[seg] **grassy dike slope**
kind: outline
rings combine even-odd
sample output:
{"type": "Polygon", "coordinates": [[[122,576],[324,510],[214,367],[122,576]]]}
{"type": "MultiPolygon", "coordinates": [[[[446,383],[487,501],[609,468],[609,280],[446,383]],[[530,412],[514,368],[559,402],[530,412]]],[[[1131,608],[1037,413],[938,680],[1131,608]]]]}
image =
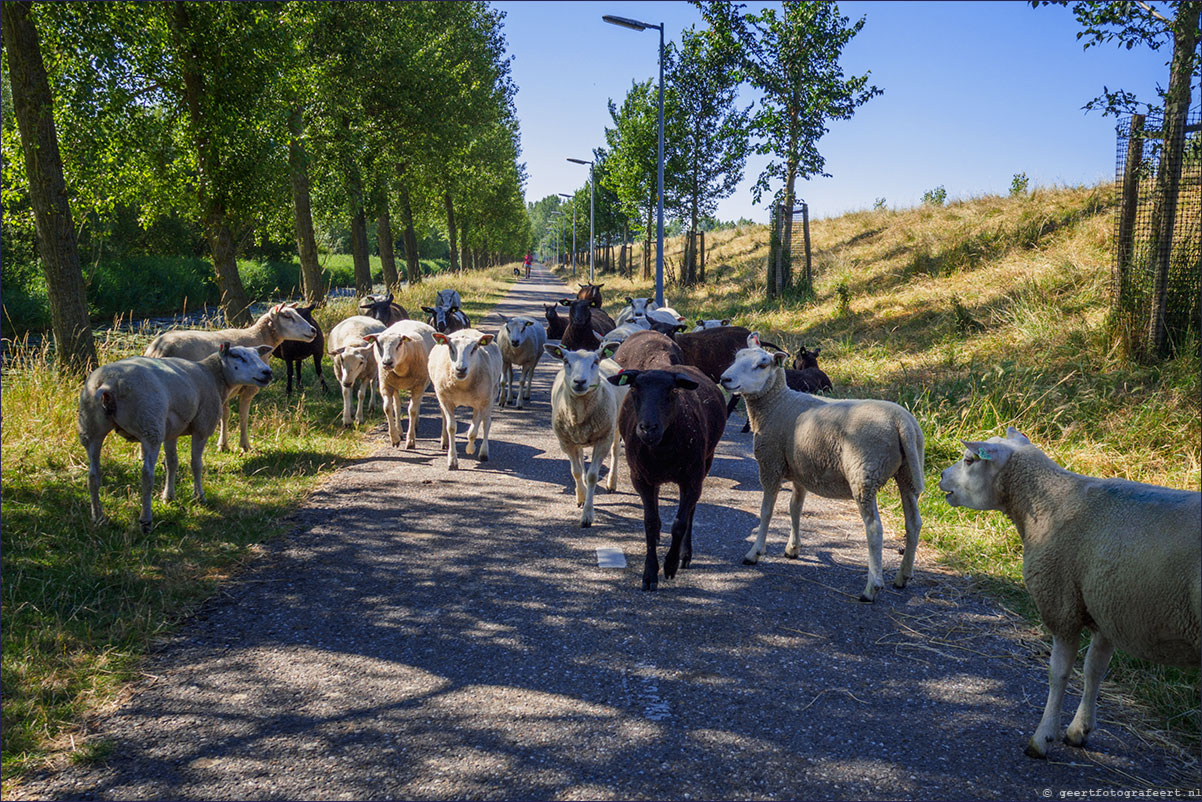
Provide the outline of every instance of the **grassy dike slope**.
{"type": "MultiPolygon", "coordinates": [[[[763,301],[768,234],[764,225],[707,234],[707,284],[690,288],[666,287],[668,303],[689,318],[730,318],[789,348],[822,346],[821,365],[833,380],[836,397],[872,397],[897,401],[915,413],[926,434],[926,491],[922,497],[923,539],[951,567],[979,578],[987,590],[1034,621],[1037,615],[1021,583],[1021,539],[1004,514],[950,508],[937,488],[939,473],[962,453],[961,439],[984,439],[1014,424],[1069,471],[1199,490],[1200,396],[1198,341],[1186,343],[1177,358],[1150,367],[1125,360],[1106,326],[1115,216],[1111,187],[1042,189],[1020,197],[985,196],[938,207],[856,212],[811,223],[816,300],[763,301]]],[[[1152,726],[1168,730],[1197,747],[1199,722],[1199,673],[1142,664],[1118,655],[1109,676],[1152,705],[1152,726]]],[[[652,282],[602,275],[607,309],[616,314],[625,296],[654,295],[652,282]]],[[[883,493],[882,510],[895,532],[904,528],[897,494],[883,493]]],[[[675,239],[665,246],[669,274],[678,274],[683,241],[675,239]]]]}
{"type": "MultiPolygon", "coordinates": [[[[271,360],[277,379],[257,396],[251,407],[251,453],[233,452],[218,452],[215,434],[205,451],[205,505],[191,499],[191,473],[183,446],[176,502],[154,501],[154,531],[144,536],[138,525],[141,465],[137,446],[110,434],[102,456],[102,502],[111,522],[97,527],[89,521],[86,454],[77,440],[76,425],[80,380],[63,376],[48,365],[44,350],[17,346],[4,369],[2,389],[4,424],[0,441],[3,573],[0,631],[2,639],[3,773],[5,787],[29,767],[65,751],[75,760],[103,756],[103,746],[84,745],[80,730],[90,716],[119,699],[124,684],[138,675],[140,662],[155,637],[165,633],[255,553],[260,544],[288,530],[287,518],[326,476],[349,461],[365,456],[381,443],[365,435],[383,421],[378,404],[363,430],[341,427],[341,398],[328,357],[322,369],[330,391],[322,394],[309,359],[303,367],[305,387],[286,400],[283,362],[271,360]]],[[[457,286],[473,321],[488,313],[510,288],[515,264],[427,281],[395,298],[417,319],[439,288],[457,286]]],[[[143,353],[151,334],[107,334],[97,340],[102,363],[143,353]]],[[[324,331],[357,311],[354,300],[342,299],[315,312],[324,331]]],[[[165,477],[160,460],[156,486],[161,489],[165,477]]],[[[235,406],[230,424],[238,426],[235,406]]]]}

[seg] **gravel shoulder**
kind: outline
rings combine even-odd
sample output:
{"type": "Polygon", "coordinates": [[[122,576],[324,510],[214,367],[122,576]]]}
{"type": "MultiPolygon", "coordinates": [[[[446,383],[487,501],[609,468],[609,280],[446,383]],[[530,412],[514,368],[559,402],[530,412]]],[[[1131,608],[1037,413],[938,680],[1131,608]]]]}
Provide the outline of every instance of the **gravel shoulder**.
{"type": "MultiPolygon", "coordinates": [[[[1199,788],[1199,769],[1121,725],[1132,713],[1103,699],[1100,726],[1086,750],[1055,745],[1047,762],[1022,754],[1046,697],[1046,661],[1012,617],[972,591],[971,581],[942,570],[920,551],[913,583],[900,592],[888,584],[875,605],[856,602],[866,576],[864,534],[853,504],[809,496],[804,514],[801,558],[784,559],[788,495],[781,493],[764,560],[757,567],[740,564],[757,522],[760,494],[750,440],[737,415],[731,420],[695,516],[694,565],[654,593],[641,592],[642,512],[622,463],[616,494],[598,489],[595,526],[580,530],[568,466],[549,427],[549,390],[558,364],[544,359],[537,372],[532,404],[494,412],[489,463],[463,456],[466,424],[460,411],[460,471],[446,471],[432,392],[423,402],[417,450],[392,449],[381,425],[377,452],[334,475],[295,515],[295,533],[275,542],[146,662],[147,679],[98,729],[114,745],[108,761],[29,778],[14,797],[60,799],[1062,799],[1064,792],[1199,788]],[[627,568],[598,568],[597,547],[622,548],[627,568]]],[[[537,266],[533,278],[519,282],[498,311],[541,317],[541,303],[564,295],[563,283],[537,266]]],[[[898,533],[887,528],[886,578],[898,569],[898,533]]],[[[668,529],[675,495],[667,491],[660,510],[668,529]]],[[[1064,725],[1078,700],[1068,693],[1064,725]]],[[[476,327],[495,331],[495,316],[476,327]]]]}

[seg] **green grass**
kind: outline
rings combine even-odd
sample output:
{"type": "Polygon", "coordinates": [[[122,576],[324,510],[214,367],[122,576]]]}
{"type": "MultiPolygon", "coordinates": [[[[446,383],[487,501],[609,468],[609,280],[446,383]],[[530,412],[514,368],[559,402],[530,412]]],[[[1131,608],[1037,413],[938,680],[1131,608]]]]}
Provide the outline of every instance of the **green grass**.
{"type": "MultiPolygon", "coordinates": [[[[251,416],[251,452],[218,452],[214,437],[205,453],[205,504],[193,501],[188,461],[182,458],[177,501],[154,501],[154,530],[144,535],[138,526],[140,474],[137,446],[111,435],[102,455],[102,504],[111,522],[97,526],[89,521],[86,456],[75,435],[80,379],[62,375],[48,365],[46,350],[17,346],[3,372],[2,401],[5,418],[0,443],[4,468],[0,483],[4,583],[0,587],[0,619],[3,750],[2,772],[5,788],[29,769],[68,752],[73,760],[101,760],[107,747],[84,740],[81,722],[112,703],[132,678],[153,639],[167,632],[267,541],[287,530],[286,520],[327,474],[372,450],[362,431],[347,432],[340,425],[341,402],[328,361],[325,367],[330,390],[323,395],[308,364],[303,390],[286,401],[282,382],[277,380],[254,399],[251,416]]],[[[431,301],[437,288],[456,286],[474,320],[491,309],[512,283],[512,265],[430,281],[406,290],[400,300],[411,309],[431,301]]],[[[141,353],[151,337],[146,333],[103,337],[97,344],[102,363],[141,353]]],[[[349,298],[318,309],[317,318],[325,330],[357,309],[349,298]]],[[[378,413],[367,424],[373,428],[381,419],[378,413]]]]}
{"type": "MultiPolygon", "coordinates": [[[[1039,189],[1027,196],[976,198],[942,207],[866,211],[811,222],[816,299],[764,302],[768,233],[763,225],[707,234],[707,285],[666,288],[668,303],[689,318],[730,318],[789,348],[822,346],[821,365],[835,383],[835,396],[885,398],[903,404],[915,414],[926,435],[926,491],[920,500],[924,540],[949,566],[978,579],[992,593],[1033,622],[1039,620],[1021,581],[1021,539],[1005,515],[948,507],[937,487],[940,471],[961,457],[961,439],[984,439],[1014,424],[1065,468],[1089,475],[1112,476],[1191,490],[1200,488],[1200,365],[1197,339],[1183,344],[1175,358],[1151,366],[1129,362],[1108,319],[1113,218],[1110,187],[1039,189]]],[[[1108,676],[1151,706],[1153,727],[1169,731],[1195,751],[1199,742],[1199,671],[1150,665],[1119,654],[1108,676]]],[[[625,296],[653,295],[652,281],[602,275],[607,308],[615,315],[625,296]]],[[[903,528],[897,493],[884,492],[880,505],[894,532],[903,528]]],[[[682,241],[665,242],[666,272],[679,274],[682,241]]]]}

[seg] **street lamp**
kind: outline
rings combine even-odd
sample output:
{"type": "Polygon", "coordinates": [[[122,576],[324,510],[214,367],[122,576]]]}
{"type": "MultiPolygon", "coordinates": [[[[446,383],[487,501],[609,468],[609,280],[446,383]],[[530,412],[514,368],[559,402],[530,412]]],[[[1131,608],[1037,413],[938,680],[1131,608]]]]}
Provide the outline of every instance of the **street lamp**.
{"type": "Polygon", "coordinates": [[[575,262],[576,254],[576,207],[574,199],[574,195],[569,195],[565,193],[557,193],[562,197],[569,198],[572,200],[573,214],[573,225],[572,250],[571,265],[572,277],[576,278],[576,266],[575,262]]]}
{"type": "Polygon", "coordinates": [[[558,219],[561,213],[562,212],[556,211],[550,215],[550,220],[554,226],[555,246],[555,263],[558,267],[560,263],[560,241],[558,219]]]}
{"type": "Polygon", "coordinates": [[[590,166],[590,248],[589,265],[590,269],[589,278],[590,285],[594,280],[595,241],[594,214],[594,162],[591,160],[583,160],[572,158],[567,158],[567,161],[579,164],[586,164],[590,166]]]}
{"type": "Polygon", "coordinates": [[[638,31],[642,31],[648,28],[657,28],[660,34],[659,51],[659,83],[658,114],[659,120],[657,177],[658,183],[657,234],[656,287],[656,301],[659,306],[664,306],[663,289],[663,246],[664,158],[664,118],[663,114],[664,88],[663,72],[664,66],[664,25],[643,22],[627,18],[604,14],[603,20],[608,23],[638,31]]]}

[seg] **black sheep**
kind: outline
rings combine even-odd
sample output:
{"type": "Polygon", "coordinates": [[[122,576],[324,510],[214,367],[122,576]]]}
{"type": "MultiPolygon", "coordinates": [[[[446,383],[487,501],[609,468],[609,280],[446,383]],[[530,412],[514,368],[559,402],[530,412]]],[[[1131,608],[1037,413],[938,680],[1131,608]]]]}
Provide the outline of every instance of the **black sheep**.
{"type": "Polygon", "coordinates": [[[642,590],[656,590],[658,583],[659,564],[657,550],[661,527],[658,505],[660,487],[670,482],[679,487],[679,505],[671,530],[671,542],[664,559],[663,572],[666,579],[673,579],[679,567],[688,568],[692,558],[692,527],[695,508],[701,496],[703,483],[712,465],[715,448],[724,430],[726,418],[722,395],[715,384],[693,366],[677,365],[661,370],[626,370],[607,379],[613,384],[631,388],[619,411],[618,426],[623,440],[632,483],[643,504],[646,552],[642,590]]]}
{"type": "Polygon", "coordinates": [[[568,325],[568,321],[559,315],[557,310],[558,304],[552,304],[548,305],[544,305],[544,311],[547,322],[547,333],[548,339],[561,339],[568,325]]]}
{"type": "Polygon", "coordinates": [[[683,353],[678,345],[662,333],[651,331],[636,331],[625,339],[612,358],[625,370],[636,369],[641,370],[654,369],[683,364],[684,360],[683,353]]]}
{"type": "Polygon", "coordinates": [[[311,356],[314,362],[315,370],[323,392],[328,390],[321,368],[321,362],[325,351],[323,331],[311,315],[317,304],[312,304],[306,307],[295,307],[296,311],[316,329],[316,335],[312,341],[306,342],[287,339],[274,349],[272,355],[285,361],[287,374],[286,396],[290,397],[292,387],[294,363],[298,390],[301,385],[302,362],[311,356]]]}
{"type": "Polygon", "coordinates": [[[367,296],[359,307],[363,314],[379,321],[387,327],[401,320],[409,319],[407,311],[401,306],[393,302],[393,296],[390,292],[385,298],[377,299],[371,296],[367,296]]]}

